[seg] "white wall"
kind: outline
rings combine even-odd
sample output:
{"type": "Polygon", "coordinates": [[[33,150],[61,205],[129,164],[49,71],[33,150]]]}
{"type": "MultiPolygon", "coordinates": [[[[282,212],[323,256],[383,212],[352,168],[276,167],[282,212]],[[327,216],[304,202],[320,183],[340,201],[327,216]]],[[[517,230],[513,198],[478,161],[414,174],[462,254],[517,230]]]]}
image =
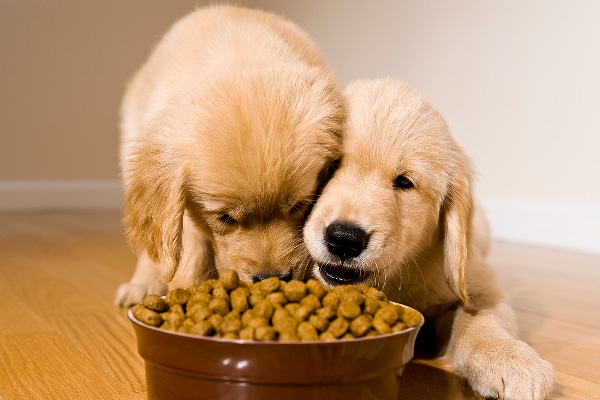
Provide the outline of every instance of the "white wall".
{"type": "Polygon", "coordinates": [[[478,193],[487,208],[496,238],[600,252],[600,2],[551,0],[547,1],[421,0],[305,0],[301,1],[253,0],[252,5],[275,11],[301,24],[317,41],[342,86],[352,80],[372,77],[391,76],[406,80],[423,93],[445,116],[455,137],[473,159],[478,171],[478,193]]]}

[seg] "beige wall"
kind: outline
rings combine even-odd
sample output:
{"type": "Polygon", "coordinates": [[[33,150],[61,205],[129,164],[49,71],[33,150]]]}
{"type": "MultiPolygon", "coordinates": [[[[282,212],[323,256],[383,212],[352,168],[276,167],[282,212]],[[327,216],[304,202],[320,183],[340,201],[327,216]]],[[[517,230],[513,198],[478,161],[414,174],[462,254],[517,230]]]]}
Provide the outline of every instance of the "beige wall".
{"type": "MultiPolygon", "coordinates": [[[[478,193],[488,209],[497,237],[600,251],[600,186],[597,182],[600,171],[600,23],[600,2],[589,0],[526,0],[522,1],[440,0],[244,0],[235,2],[278,12],[301,24],[318,43],[342,86],[353,79],[391,76],[406,80],[422,92],[446,117],[457,140],[474,160],[478,171],[478,193]]],[[[25,207],[69,207],[80,192],[88,193],[77,202],[82,208],[91,205],[94,199],[118,197],[117,112],[125,82],[170,24],[203,0],[0,0],[0,210],[23,203],[22,197],[36,200],[25,207]]],[[[118,200],[102,202],[114,206],[118,200]]]]}
{"type": "Polygon", "coordinates": [[[159,37],[174,20],[191,9],[198,1],[131,0],[98,0],[92,1],[70,0],[0,0],[0,181],[77,181],[118,180],[117,140],[118,106],[126,80],[141,63],[159,37]]]}

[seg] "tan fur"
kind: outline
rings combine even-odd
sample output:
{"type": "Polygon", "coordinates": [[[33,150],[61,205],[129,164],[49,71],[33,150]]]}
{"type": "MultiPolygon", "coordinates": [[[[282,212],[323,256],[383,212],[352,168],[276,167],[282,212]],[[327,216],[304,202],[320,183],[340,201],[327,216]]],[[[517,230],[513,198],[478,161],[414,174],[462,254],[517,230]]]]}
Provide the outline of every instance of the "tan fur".
{"type": "Polygon", "coordinates": [[[326,283],[334,284],[336,280],[321,267],[334,266],[345,271],[360,270],[364,273],[354,282],[378,286],[392,300],[415,307],[425,315],[427,323],[418,340],[421,350],[441,356],[482,395],[517,400],[546,398],[553,388],[553,368],[528,345],[517,339],[517,329],[513,313],[496,285],[494,275],[484,259],[489,247],[489,234],[486,219],[473,198],[473,173],[470,161],[452,138],[444,119],[417,92],[404,83],[384,79],[351,83],[345,90],[348,106],[348,117],[343,134],[343,150],[339,168],[324,188],[304,227],[305,241],[316,264],[313,274],[326,283]],[[368,241],[362,253],[343,260],[328,248],[326,230],[333,222],[359,227],[368,234],[368,241]],[[393,186],[399,174],[408,177],[415,187],[402,189],[393,186]]]}
{"type": "Polygon", "coordinates": [[[216,6],[197,10],[177,22],[164,37],[128,86],[122,106],[121,164],[125,189],[123,211],[127,234],[140,259],[133,279],[118,290],[116,302],[123,305],[139,302],[146,292],[164,292],[166,282],[177,288],[194,284],[222,268],[236,268],[243,280],[249,281],[254,276],[289,275],[300,278],[311,261],[302,242],[301,228],[318,186],[320,173],[339,154],[341,125],[344,117],[342,96],[335,90],[335,82],[309,38],[293,24],[269,13],[230,6],[216,6]]]}

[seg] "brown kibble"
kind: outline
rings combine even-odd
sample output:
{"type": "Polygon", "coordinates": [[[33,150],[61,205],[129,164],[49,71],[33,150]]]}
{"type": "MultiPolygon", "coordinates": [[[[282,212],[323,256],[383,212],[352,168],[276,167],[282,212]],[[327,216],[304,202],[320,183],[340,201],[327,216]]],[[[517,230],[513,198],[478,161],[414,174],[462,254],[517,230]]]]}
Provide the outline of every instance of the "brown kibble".
{"type": "Polygon", "coordinates": [[[271,302],[266,299],[263,299],[254,306],[254,312],[255,316],[264,318],[269,319],[271,318],[275,310],[275,308],[271,302]]]}
{"type": "Polygon", "coordinates": [[[298,322],[307,321],[310,316],[314,313],[314,308],[310,305],[300,305],[296,310],[293,315],[293,318],[297,320],[298,322]]]}
{"type": "Polygon", "coordinates": [[[239,334],[239,338],[243,340],[254,340],[254,333],[255,329],[252,327],[247,327],[240,330],[239,334]]]}
{"type": "Polygon", "coordinates": [[[303,282],[297,280],[293,280],[286,283],[283,288],[283,292],[287,299],[291,302],[298,302],[305,296],[307,291],[306,286],[303,282]]]}
{"type": "Polygon", "coordinates": [[[276,291],[280,289],[281,283],[280,284],[281,281],[276,277],[270,277],[259,282],[258,285],[262,294],[265,296],[276,291]]]}
{"type": "Polygon", "coordinates": [[[222,298],[213,298],[209,303],[208,307],[213,312],[222,316],[226,315],[230,310],[229,302],[222,298]]]}
{"type": "Polygon", "coordinates": [[[337,317],[337,309],[331,306],[326,306],[316,311],[316,314],[328,320],[332,320],[337,317]]]}
{"type": "Polygon", "coordinates": [[[363,306],[364,313],[371,315],[374,315],[381,306],[382,302],[378,300],[374,299],[370,297],[365,297],[365,300],[363,306]]]}
{"type": "Polygon", "coordinates": [[[369,315],[364,315],[364,314],[357,317],[351,322],[350,326],[350,330],[355,337],[360,337],[364,335],[372,326],[372,322],[373,318],[369,315]]]}
{"type": "Polygon", "coordinates": [[[389,325],[394,324],[398,319],[398,310],[395,306],[391,305],[386,305],[377,310],[374,316],[375,319],[379,318],[389,325]]]}
{"type": "Polygon", "coordinates": [[[241,319],[243,327],[247,327],[250,322],[255,316],[254,312],[252,309],[248,309],[242,314],[241,319]]]}
{"type": "Polygon", "coordinates": [[[161,315],[157,312],[148,308],[142,304],[138,304],[131,308],[132,313],[136,319],[148,325],[158,327],[163,323],[163,319],[161,315]]]}
{"type": "Polygon", "coordinates": [[[312,294],[307,294],[299,303],[302,305],[307,305],[313,308],[313,310],[316,310],[322,307],[322,305],[319,299],[316,295],[312,294]]]}
{"type": "Polygon", "coordinates": [[[319,339],[325,341],[333,341],[338,339],[333,333],[328,330],[320,334],[319,339]]]}
{"type": "Polygon", "coordinates": [[[231,291],[235,289],[239,286],[239,276],[237,272],[233,269],[229,269],[220,273],[220,281],[222,282],[223,288],[227,291],[231,291]]]}
{"type": "Polygon", "coordinates": [[[365,296],[366,298],[370,298],[376,300],[387,302],[388,301],[384,293],[375,288],[371,287],[365,287],[367,286],[363,287],[362,292],[365,296]]]}
{"type": "Polygon", "coordinates": [[[287,317],[283,316],[285,317],[278,318],[276,322],[273,323],[273,327],[276,331],[280,333],[283,332],[295,332],[297,328],[298,324],[297,320],[292,317],[287,317]]]}
{"type": "Polygon", "coordinates": [[[375,330],[380,334],[386,334],[391,332],[391,329],[389,324],[385,322],[382,318],[375,317],[372,322],[372,325],[375,330]]]}
{"type": "Polygon", "coordinates": [[[276,338],[276,332],[273,327],[267,326],[263,326],[255,328],[255,339],[258,340],[275,340],[276,338]]]}
{"type": "Polygon", "coordinates": [[[289,303],[285,305],[284,308],[290,315],[293,315],[300,306],[300,304],[298,303],[289,303]]]}
{"type": "Polygon", "coordinates": [[[183,304],[187,303],[190,297],[190,292],[184,289],[178,288],[169,291],[166,296],[165,300],[168,305],[172,306],[176,304],[183,304]]]}
{"type": "Polygon", "coordinates": [[[242,287],[238,287],[230,292],[230,297],[231,309],[236,311],[241,314],[245,312],[249,308],[248,297],[248,290],[242,287]]]}
{"type": "Polygon", "coordinates": [[[408,327],[412,327],[416,326],[420,323],[421,323],[422,318],[420,314],[415,310],[408,308],[404,308],[404,312],[402,315],[402,319],[404,322],[408,327]]]}
{"type": "Polygon", "coordinates": [[[357,304],[358,306],[362,306],[364,302],[365,298],[365,297],[360,291],[356,290],[348,290],[339,294],[340,300],[340,302],[348,302],[357,304]]]}
{"type": "Polygon", "coordinates": [[[341,337],[342,335],[346,333],[348,329],[350,324],[349,323],[346,319],[342,318],[337,318],[331,322],[328,327],[327,331],[330,332],[337,338],[341,337]]]}
{"type": "Polygon", "coordinates": [[[332,291],[325,295],[321,301],[323,307],[328,307],[337,308],[340,302],[340,298],[338,294],[336,292],[332,291]]]}
{"type": "Polygon", "coordinates": [[[204,304],[197,304],[192,308],[187,310],[186,316],[191,318],[197,323],[203,320],[207,320],[213,313],[209,306],[204,304]]]}
{"type": "Polygon", "coordinates": [[[155,294],[149,294],[144,297],[142,304],[151,310],[155,311],[159,313],[166,311],[168,306],[166,302],[159,296],[155,294]]]}
{"type": "Polygon", "coordinates": [[[266,295],[266,299],[276,306],[281,307],[285,306],[288,302],[287,298],[285,296],[282,292],[274,292],[266,295]]]}
{"type": "Polygon", "coordinates": [[[403,322],[398,322],[391,327],[391,332],[398,332],[406,329],[409,327],[403,322]]]}
{"type": "Polygon", "coordinates": [[[320,332],[326,331],[329,325],[329,321],[328,319],[316,314],[309,316],[308,322],[310,323],[320,332]]]}
{"type": "Polygon", "coordinates": [[[260,317],[255,317],[248,321],[245,327],[249,327],[256,328],[260,326],[270,326],[268,319],[267,319],[260,317]]]}
{"type": "Polygon", "coordinates": [[[229,333],[238,332],[242,329],[242,325],[239,313],[233,311],[224,316],[219,326],[219,331],[223,334],[229,333]]]}
{"type": "Polygon", "coordinates": [[[298,325],[297,330],[297,335],[299,339],[304,341],[311,340],[318,340],[319,336],[316,329],[313,325],[308,322],[302,322],[298,325]]]}
{"type": "Polygon", "coordinates": [[[279,341],[285,342],[286,341],[296,341],[300,340],[295,331],[284,331],[279,333],[279,341]]]}
{"type": "Polygon", "coordinates": [[[216,332],[219,332],[220,325],[224,317],[219,314],[212,314],[214,315],[210,316],[208,320],[211,324],[216,332]]]}
{"type": "Polygon", "coordinates": [[[359,305],[353,302],[345,300],[339,304],[337,313],[338,317],[345,318],[351,320],[357,317],[361,314],[361,309],[359,305]]]}
{"type": "Polygon", "coordinates": [[[223,300],[229,301],[230,297],[227,291],[223,285],[218,285],[213,289],[212,294],[213,299],[218,298],[225,299],[223,300]]]}
{"type": "Polygon", "coordinates": [[[209,336],[213,334],[215,331],[213,325],[207,320],[197,321],[189,330],[189,333],[205,336],[209,336]]]}
{"type": "Polygon", "coordinates": [[[198,291],[194,291],[193,293],[192,291],[188,302],[188,306],[191,304],[197,304],[199,303],[208,305],[208,304],[212,298],[212,295],[206,292],[198,291]]]}
{"type": "Polygon", "coordinates": [[[263,297],[262,293],[252,293],[252,290],[250,290],[249,302],[251,307],[255,307],[258,303],[264,299],[264,295],[263,297]]]}
{"type": "Polygon", "coordinates": [[[328,288],[319,282],[314,279],[309,279],[306,283],[306,287],[307,289],[310,294],[314,295],[320,300],[327,294],[328,290],[328,288]]]}

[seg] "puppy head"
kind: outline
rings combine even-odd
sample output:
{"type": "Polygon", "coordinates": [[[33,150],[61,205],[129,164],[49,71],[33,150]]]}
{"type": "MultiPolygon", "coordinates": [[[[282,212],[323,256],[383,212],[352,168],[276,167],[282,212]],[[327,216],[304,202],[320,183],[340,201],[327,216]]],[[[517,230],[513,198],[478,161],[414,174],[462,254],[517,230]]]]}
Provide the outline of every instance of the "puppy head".
{"type": "Polygon", "coordinates": [[[213,241],[217,268],[235,268],[243,280],[250,281],[269,276],[300,277],[311,261],[302,242],[302,225],[314,199],[322,173],[332,161],[339,157],[341,128],[344,112],[342,97],[336,92],[334,79],[318,68],[301,69],[261,66],[232,74],[223,73],[212,77],[210,86],[201,81],[173,101],[148,124],[145,134],[132,146],[136,153],[124,164],[125,178],[124,215],[129,237],[134,246],[145,250],[162,266],[161,281],[170,281],[176,271],[181,252],[182,218],[186,210],[197,227],[213,241]]]}
{"type": "Polygon", "coordinates": [[[468,251],[471,220],[471,168],[468,160],[450,135],[445,120],[418,93],[405,84],[392,80],[357,81],[345,89],[348,106],[348,116],[344,130],[342,156],[339,168],[324,188],[304,228],[305,242],[317,265],[313,273],[329,284],[363,283],[387,289],[404,285],[422,285],[426,278],[429,286],[437,284],[424,275],[432,271],[437,274],[436,268],[422,268],[427,263],[434,263],[436,258],[443,260],[444,276],[440,282],[464,302],[468,302],[464,273],[468,251]]]}

